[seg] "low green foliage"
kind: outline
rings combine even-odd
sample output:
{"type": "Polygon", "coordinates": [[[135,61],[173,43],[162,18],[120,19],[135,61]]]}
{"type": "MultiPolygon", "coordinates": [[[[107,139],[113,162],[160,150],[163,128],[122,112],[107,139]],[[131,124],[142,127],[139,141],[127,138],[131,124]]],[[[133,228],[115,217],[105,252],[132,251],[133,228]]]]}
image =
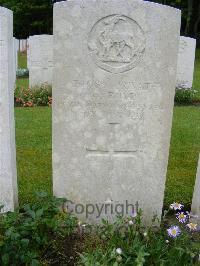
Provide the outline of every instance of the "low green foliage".
{"type": "MultiPolygon", "coordinates": [[[[181,88],[177,89],[176,90],[175,99],[175,103],[180,105],[182,104],[186,105],[190,105],[198,102],[198,100],[197,95],[198,91],[193,89],[182,89],[184,88],[180,89],[181,88]]],[[[199,102],[200,104],[200,100],[199,98],[199,102]]]]}
{"type": "Polygon", "coordinates": [[[29,79],[27,78],[18,78],[16,81],[16,87],[22,87],[26,88],[29,87],[29,79]]]}
{"type": "Polygon", "coordinates": [[[106,221],[103,221],[103,225],[97,226],[94,235],[89,234],[85,242],[85,251],[81,256],[79,265],[90,266],[134,266],[132,265],[140,266],[147,265],[166,266],[171,265],[175,266],[188,265],[197,265],[199,258],[199,251],[200,245],[198,235],[200,233],[190,232],[185,225],[181,225],[181,233],[174,238],[170,238],[167,228],[171,228],[166,223],[162,223],[161,227],[156,227],[156,219],[153,220],[151,225],[148,227],[143,226],[141,212],[134,218],[119,218],[114,224],[110,224],[106,221]]]}
{"type": "Polygon", "coordinates": [[[61,210],[65,200],[52,197],[48,197],[46,193],[42,192],[37,194],[37,202],[33,204],[27,204],[23,206],[15,212],[0,216],[0,265],[40,265],[40,260],[47,249],[52,249],[53,245],[52,244],[55,240],[66,237],[74,232],[78,221],[73,217],[61,210]]]}
{"type": "Polygon", "coordinates": [[[25,78],[29,77],[29,70],[25,68],[19,68],[16,70],[16,74],[17,78],[25,78]]]}
{"type": "Polygon", "coordinates": [[[158,220],[155,216],[149,226],[144,226],[141,210],[128,217],[118,217],[116,221],[112,224],[105,220],[101,223],[97,225],[83,224],[70,214],[66,212],[66,200],[48,196],[44,191],[36,194],[36,201],[32,204],[26,204],[14,212],[4,214],[0,214],[0,265],[4,266],[33,265],[71,265],[94,266],[147,266],[151,265],[160,266],[169,266],[167,265],[180,266],[199,265],[199,259],[200,241],[197,225],[189,223],[189,214],[183,210],[183,205],[177,203],[171,204],[170,210],[166,211],[160,227],[158,225],[158,220]],[[170,211],[175,210],[176,219],[170,220],[167,215],[170,211]]]}
{"type": "Polygon", "coordinates": [[[15,92],[15,106],[25,107],[42,106],[51,106],[52,97],[51,96],[51,86],[47,85],[43,85],[40,87],[28,88],[20,87],[16,87],[15,92]]]}

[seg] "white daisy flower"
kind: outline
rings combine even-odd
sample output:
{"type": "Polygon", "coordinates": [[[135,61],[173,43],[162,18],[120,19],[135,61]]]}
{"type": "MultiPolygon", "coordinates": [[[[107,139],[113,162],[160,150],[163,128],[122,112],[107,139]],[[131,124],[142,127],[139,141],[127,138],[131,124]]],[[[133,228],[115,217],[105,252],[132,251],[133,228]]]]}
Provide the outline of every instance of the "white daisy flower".
{"type": "Polygon", "coordinates": [[[187,221],[188,217],[188,215],[187,215],[183,212],[178,213],[176,214],[176,218],[178,219],[180,223],[185,223],[187,221]]]}
{"type": "Polygon", "coordinates": [[[177,226],[171,226],[168,230],[167,228],[168,235],[173,238],[175,238],[181,234],[181,231],[179,227],[177,226]]]}
{"type": "Polygon", "coordinates": [[[180,210],[185,206],[179,203],[175,202],[170,205],[170,209],[172,209],[176,211],[176,210],[180,210]]]}
{"type": "Polygon", "coordinates": [[[122,254],[122,249],[121,248],[117,248],[116,251],[117,254],[120,255],[122,254]]]}
{"type": "Polygon", "coordinates": [[[191,231],[196,231],[197,229],[197,225],[198,224],[190,223],[186,225],[189,229],[191,231]]]}

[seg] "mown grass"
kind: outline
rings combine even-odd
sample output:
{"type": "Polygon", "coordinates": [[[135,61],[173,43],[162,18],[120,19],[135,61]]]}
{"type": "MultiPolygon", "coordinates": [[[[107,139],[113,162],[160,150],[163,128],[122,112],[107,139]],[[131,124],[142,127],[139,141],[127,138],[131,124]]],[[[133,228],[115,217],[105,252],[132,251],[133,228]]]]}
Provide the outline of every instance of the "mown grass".
{"type": "Polygon", "coordinates": [[[198,49],[197,48],[196,53],[195,68],[194,73],[193,88],[198,91],[197,95],[196,96],[199,100],[200,98],[200,49],[198,49]]]}
{"type": "Polygon", "coordinates": [[[19,51],[18,56],[18,67],[21,68],[27,68],[27,57],[26,53],[20,53],[19,51]]]}
{"type": "Polygon", "coordinates": [[[187,107],[175,107],[174,109],[173,122],[170,151],[167,177],[165,197],[165,205],[169,205],[173,201],[177,201],[184,202],[184,204],[189,205],[191,202],[194,184],[195,180],[198,157],[200,150],[200,107],[189,106],[187,107]]]}
{"type": "MultiPolygon", "coordinates": [[[[16,116],[16,129],[17,151],[18,176],[19,182],[19,197],[21,203],[35,200],[34,192],[40,190],[45,190],[52,193],[52,173],[51,150],[51,109],[47,107],[41,107],[39,108],[16,108],[15,112],[16,116]]],[[[195,178],[198,155],[200,151],[200,107],[190,106],[185,107],[175,107],[174,112],[172,132],[170,152],[165,195],[165,206],[169,205],[173,201],[179,200],[187,205],[191,203],[193,189],[195,178]]],[[[195,67],[194,86],[200,97],[200,50],[197,50],[195,67]]],[[[19,67],[26,67],[26,56],[20,53],[19,60],[19,67]]],[[[19,79],[16,84],[23,86],[28,86],[28,79],[19,79]]]]}
{"type": "Polygon", "coordinates": [[[51,108],[47,107],[38,107],[36,108],[15,108],[16,122],[16,137],[17,159],[18,174],[19,194],[20,203],[23,203],[33,201],[35,197],[34,193],[37,191],[41,191],[43,190],[51,193],[52,183],[52,171],[51,148],[51,108]]]}
{"type": "MultiPolygon", "coordinates": [[[[51,193],[52,181],[51,141],[51,108],[47,107],[36,108],[15,108],[16,120],[17,159],[18,167],[19,189],[20,202],[34,201],[34,192],[41,190],[47,191],[51,193]]],[[[177,200],[183,202],[188,205],[191,201],[197,165],[198,155],[200,151],[200,107],[174,107],[174,114],[170,152],[165,197],[165,205],[169,205],[173,201],[177,200]]]]}
{"type": "Polygon", "coordinates": [[[21,87],[27,88],[29,85],[29,79],[27,78],[19,78],[21,79],[17,79],[16,86],[21,87]]]}
{"type": "MultiPolygon", "coordinates": [[[[27,57],[25,53],[18,53],[18,68],[27,68],[27,57]]],[[[24,87],[28,87],[29,85],[29,79],[27,78],[19,78],[21,79],[17,79],[16,84],[16,86],[24,87]]]]}

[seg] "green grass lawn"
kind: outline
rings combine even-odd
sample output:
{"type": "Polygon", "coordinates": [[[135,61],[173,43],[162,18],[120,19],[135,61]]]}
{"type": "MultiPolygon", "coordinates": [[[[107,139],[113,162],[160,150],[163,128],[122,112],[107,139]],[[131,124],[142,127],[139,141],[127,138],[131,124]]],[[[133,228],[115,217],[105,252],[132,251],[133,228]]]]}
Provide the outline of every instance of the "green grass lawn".
{"type": "Polygon", "coordinates": [[[200,151],[200,107],[187,106],[189,107],[175,107],[174,109],[173,124],[172,131],[170,152],[168,170],[166,187],[165,200],[165,204],[169,205],[171,201],[175,201],[177,200],[185,203],[186,204],[191,203],[192,196],[196,173],[197,162],[200,151]]]}
{"type": "Polygon", "coordinates": [[[194,74],[193,87],[193,88],[198,91],[198,93],[196,97],[199,99],[200,99],[200,49],[197,49],[196,52],[195,68],[194,74]]]}
{"type": "Polygon", "coordinates": [[[27,57],[26,53],[23,53],[19,52],[18,55],[18,67],[21,68],[27,68],[27,57]]]}
{"type": "Polygon", "coordinates": [[[41,107],[36,108],[15,108],[16,122],[16,137],[17,159],[18,172],[19,194],[20,203],[28,202],[33,201],[34,197],[34,192],[43,190],[51,192],[52,184],[51,140],[51,108],[47,107],[41,107]]]}
{"type": "MultiPolygon", "coordinates": [[[[20,203],[22,203],[34,200],[34,192],[41,190],[45,190],[51,193],[52,189],[52,175],[51,152],[51,109],[47,107],[39,108],[15,108],[16,118],[17,159],[18,168],[19,192],[20,203]]],[[[175,107],[174,112],[171,143],[165,197],[165,205],[169,205],[173,201],[178,200],[188,205],[191,201],[195,178],[198,155],[200,151],[200,107],[188,106],[186,107],[175,107]]],[[[196,54],[196,58],[194,80],[194,88],[198,91],[200,97],[200,48],[196,54]]],[[[19,67],[25,68],[27,64],[26,59],[26,55],[20,53],[19,58],[19,67]]],[[[16,85],[28,86],[28,79],[19,79],[16,85]]]]}
{"type": "MultiPolygon", "coordinates": [[[[27,68],[27,57],[25,53],[18,53],[18,68],[27,68]]],[[[19,78],[21,79],[17,79],[16,84],[16,86],[24,87],[28,87],[29,85],[29,79],[27,78],[19,78]]]]}
{"type": "MultiPolygon", "coordinates": [[[[18,167],[19,189],[20,202],[22,203],[34,200],[34,192],[42,190],[50,192],[52,191],[52,173],[51,150],[51,108],[47,107],[36,108],[15,108],[16,120],[17,160],[18,167]]],[[[179,200],[187,204],[191,202],[193,188],[194,184],[198,155],[200,151],[200,107],[174,107],[174,114],[171,143],[169,165],[168,170],[165,200],[165,205],[169,205],[173,201],[179,200]]]]}
{"type": "Polygon", "coordinates": [[[29,85],[29,79],[27,78],[19,78],[21,79],[17,79],[16,84],[16,86],[23,87],[27,88],[29,85]]]}

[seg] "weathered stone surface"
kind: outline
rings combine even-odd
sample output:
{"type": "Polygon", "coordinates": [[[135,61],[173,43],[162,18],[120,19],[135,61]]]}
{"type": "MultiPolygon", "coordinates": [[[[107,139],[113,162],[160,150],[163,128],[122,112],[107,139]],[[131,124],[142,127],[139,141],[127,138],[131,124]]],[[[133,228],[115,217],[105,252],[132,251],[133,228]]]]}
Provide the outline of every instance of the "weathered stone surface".
{"type": "Polygon", "coordinates": [[[56,196],[65,197],[76,203],[87,204],[94,204],[90,208],[91,215],[86,215],[86,210],[79,205],[70,204],[70,208],[78,214],[81,219],[95,222],[101,217],[112,219],[118,212],[116,208],[117,204],[123,204],[124,212],[130,212],[125,210],[127,203],[132,204],[138,203],[144,212],[146,221],[150,221],[154,212],[160,217],[162,209],[168,158],[176,77],[177,58],[180,30],[180,11],[170,7],[138,0],[100,1],[75,1],[58,2],[54,6],[54,56],[55,70],[53,84],[53,168],[54,193],[56,196]],[[96,206],[103,207],[100,217],[96,206]],[[104,203],[110,205],[110,209],[106,211],[104,203]]]}
{"type": "Polygon", "coordinates": [[[199,160],[198,165],[196,179],[194,190],[192,204],[191,212],[193,216],[192,219],[194,221],[200,224],[200,157],[199,155],[199,160]]]}
{"type": "Polygon", "coordinates": [[[28,50],[27,54],[28,58],[29,78],[29,83],[31,87],[39,85],[46,83],[50,85],[52,84],[53,64],[53,36],[51,35],[37,35],[29,37],[28,42],[28,50]]]}
{"type": "Polygon", "coordinates": [[[16,163],[15,140],[14,117],[14,81],[13,68],[14,64],[13,47],[13,15],[11,11],[7,9],[0,7],[0,205],[4,205],[3,211],[8,211],[13,210],[17,203],[17,186],[16,163]]]}
{"type": "Polygon", "coordinates": [[[195,59],[196,44],[196,40],[192,38],[182,36],[180,37],[179,50],[178,56],[177,71],[177,85],[176,83],[177,88],[182,88],[191,89],[193,84],[194,65],[195,59]]]}

